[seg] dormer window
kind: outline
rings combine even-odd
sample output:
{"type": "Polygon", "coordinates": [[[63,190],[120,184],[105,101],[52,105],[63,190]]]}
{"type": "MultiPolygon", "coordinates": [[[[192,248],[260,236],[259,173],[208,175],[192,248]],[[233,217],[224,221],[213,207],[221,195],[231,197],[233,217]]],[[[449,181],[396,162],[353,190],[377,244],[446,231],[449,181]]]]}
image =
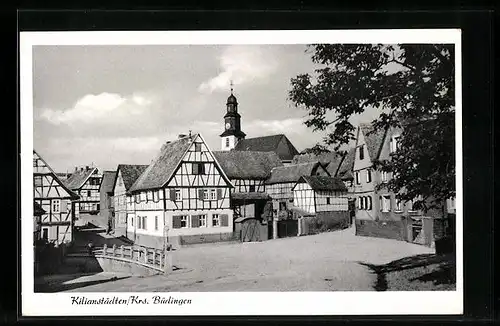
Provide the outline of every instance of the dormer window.
{"type": "Polygon", "coordinates": [[[229,147],[230,145],[229,137],[227,137],[226,140],[226,147],[229,147]]]}

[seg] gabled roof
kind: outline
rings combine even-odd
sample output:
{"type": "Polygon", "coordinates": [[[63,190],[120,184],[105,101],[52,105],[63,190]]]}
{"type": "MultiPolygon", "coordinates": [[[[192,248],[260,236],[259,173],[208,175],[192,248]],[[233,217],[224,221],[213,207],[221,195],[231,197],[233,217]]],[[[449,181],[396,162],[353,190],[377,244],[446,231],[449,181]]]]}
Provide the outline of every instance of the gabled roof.
{"type": "Polygon", "coordinates": [[[298,154],[298,151],[286,136],[282,134],[268,136],[243,139],[238,142],[233,150],[240,151],[250,151],[271,152],[275,152],[279,156],[281,160],[292,160],[294,156],[298,154]],[[286,148],[282,149],[278,148],[281,141],[284,141],[286,148]]]}
{"type": "Polygon", "coordinates": [[[275,167],[284,166],[277,154],[273,152],[238,151],[217,151],[212,153],[229,179],[267,179],[271,174],[271,170],[275,167]]]}
{"type": "Polygon", "coordinates": [[[352,171],[354,166],[355,156],[356,152],[356,148],[351,148],[344,157],[339,168],[337,173],[336,176],[341,178],[342,180],[346,180],[353,179],[352,171]]]}
{"type": "Polygon", "coordinates": [[[387,129],[379,129],[373,132],[373,126],[368,123],[361,123],[359,126],[360,130],[363,134],[368,152],[371,160],[377,160],[379,157],[383,143],[384,143],[385,136],[387,132],[387,129]]]}
{"type": "Polygon", "coordinates": [[[129,191],[134,191],[160,188],[169,181],[177,168],[181,160],[191,145],[198,135],[199,134],[194,134],[191,138],[187,136],[174,141],[165,143],[162,147],[159,154],[157,156],[153,161],[138,178],[130,188],[129,191]]]}
{"type": "Polygon", "coordinates": [[[271,172],[271,176],[266,182],[266,184],[284,183],[293,182],[297,182],[301,176],[308,176],[313,175],[318,168],[323,165],[319,162],[311,162],[309,163],[296,164],[280,167],[274,168],[271,172]]]}
{"type": "Polygon", "coordinates": [[[70,189],[75,190],[80,189],[94,172],[97,168],[93,167],[95,168],[84,169],[82,170],[78,170],[72,173],[71,176],[64,181],[65,183],[70,189]]]}
{"type": "Polygon", "coordinates": [[[72,198],[72,199],[76,199],[76,200],[80,198],[80,196],[70,189],[65,182],[58,177],[57,174],[43,158],[40,154],[35,151],[37,150],[33,150],[33,153],[38,156],[38,157],[45,165],[48,170],[49,170],[53,177],[56,181],[72,198]]]}
{"type": "Polygon", "coordinates": [[[117,171],[103,171],[103,176],[100,188],[100,193],[108,193],[113,191],[115,181],[116,177],[117,171]]]}
{"type": "Polygon", "coordinates": [[[312,153],[304,154],[300,154],[295,156],[292,161],[292,164],[297,164],[311,162],[315,162],[319,161],[333,177],[336,175],[340,165],[343,160],[343,156],[336,152],[330,152],[328,153],[323,153],[319,155],[316,155],[312,153]]]}
{"type": "Polygon", "coordinates": [[[346,192],[347,188],[346,187],[340,178],[336,178],[324,176],[302,176],[298,182],[299,184],[302,180],[310,185],[313,190],[318,191],[324,190],[327,191],[342,191],[346,192]]]}
{"type": "MultiPolygon", "coordinates": [[[[118,177],[118,173],[120,170],[125,190],[128,191],[134,183],[139,177],[146,169],[149,165],[137,165],[119,164],[117,168],[116,176],[117,175],[118,177]]],[[[116,183],[116,177],[115,180],[113,184],[113,193],[116,183]]]]}

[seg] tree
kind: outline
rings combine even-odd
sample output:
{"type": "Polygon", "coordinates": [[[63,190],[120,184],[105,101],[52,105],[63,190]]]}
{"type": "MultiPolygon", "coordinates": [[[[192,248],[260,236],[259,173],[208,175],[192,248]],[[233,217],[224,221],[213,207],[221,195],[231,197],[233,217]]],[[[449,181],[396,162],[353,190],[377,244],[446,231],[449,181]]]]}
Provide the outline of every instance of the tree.
{"type": "Polygon", "coordinates": [[[307,148],[301,151],[299,154],[309,154],[320,155],[324,153],[330,153],[331,151],[326,146],[319,144],[317,144],[312,147],[308,148],[307,148]]]}
{"type": "Polygon", "coordinates": [[[325,144],[334,146],[335,150],[347,145],[354,139],[356,129],[349,118],[371,107],[381,110],[379,116],[372,122],[373,132],[382,129],[398,127],[403,129],[398,150],[385,162],[374,162],[375,167],[383,171],[393,172],[394,176],[386,186],[405,202],[420,197],[414,204],[425,211],[431,208],[442,207],[444,200],[455,195],[455,133],[454,46],[429,44],[418,45],[410,44],[391,45],[375,44],[317,44],[308,46],[307,52],[312,52],[312,61],[320,67],[311,74],[302,74],[292,79],[288,98],[297,106],[304,108],[309,113],[305,125],[316,131],[326,131],[325,144]]]}

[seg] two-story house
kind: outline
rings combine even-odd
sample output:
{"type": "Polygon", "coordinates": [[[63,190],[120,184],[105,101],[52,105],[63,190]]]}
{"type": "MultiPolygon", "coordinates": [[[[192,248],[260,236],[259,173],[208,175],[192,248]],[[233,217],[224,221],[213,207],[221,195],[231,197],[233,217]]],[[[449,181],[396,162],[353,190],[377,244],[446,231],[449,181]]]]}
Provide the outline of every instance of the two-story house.
{"type": "Polygon", "coordinates": [[[46,162],[34,149],[33,152],[33,195],[35,207],[39,207],[37,214],[40,215],[38,219],[39,223],[38,228],[40,232],[38,236],[42,239],[56,244],[67,243],[73,241],[73,235],[75,212],[75,201],[79,199],[79,196],[68,188],[57,176],[50,166],[46,162]]]}
{"type": "Polygon", "coordinates": [[[115,211],[114,213],[113,190],[113,186],[115,182],[116,175],[116,171],[105,171],[104,170],[99,192],[100,194],[100,207],[99,218],[98,220],[100,225],[107,228],[113,229],[114,217],[115,211]]]}
{"type": "Polygon", "coordinates": [[[137,244],[153,247],[161,248],[167,243],[177,246],[190,243],[229,240],[233,238],[233,211],[230,205],[230,191],[233,186],[215,158],[213,154],[200,134],[188,135],[179,135],[179,139],[163,145],[159,154],[134,183],[128,192],[133,195],[135,207],[135,215],[127,224],[127,236],[137,244]]]}
{"type": "Polygon", "coordinates": [[[102,179],[102,175],[97,167],[85,166],[87,167],[75,168],[74,172],[64,181],[67,187],[79,195],[80,199],[76,202],[75,211],[75,216],[77,220],[82,217],[93,215],[94,217],[99,214],[100,208],[100,187],[102,179]]]}

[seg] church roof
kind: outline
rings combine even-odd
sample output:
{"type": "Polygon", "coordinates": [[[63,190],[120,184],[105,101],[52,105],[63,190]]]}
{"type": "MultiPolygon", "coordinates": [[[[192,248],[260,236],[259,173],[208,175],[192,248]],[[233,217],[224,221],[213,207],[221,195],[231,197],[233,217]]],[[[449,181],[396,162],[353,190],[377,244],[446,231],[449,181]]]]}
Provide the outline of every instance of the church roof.
{"type": "Polygon", "coordinates": [[[114,185],[116,177],[117,171],[103,171],[103,177],[101,183],[100,189],[100,193],[106,193],[113,192],[114,185]]]}
{"type": "Polygon", "coordinates": [[[266,179],[271,175],[271,171],[274,167],[278,167],[283,165],[280,159],[276,153],[272,152],[237,151],[218,151],[213,153],[221,167],[229,179],[266,179]]]}
{"type": "Polygon", "coordinates": [[[237,100],[235,96],[232,94],[228,97],[227,102],[227,104],[237,104],[237,100]]]}
{"type": "Polygon", "coordinates": [[[130,188],[139,177],[146,169],[149,165],[139,165],[119,164],[117,170],[117,174],[119,170],[120,171],[125,189],[126,189],[127,192],[130,188]]]}
{"type": "Polygon", "coordinates": [[[190,137],[186,137],[164,144],[161,149],[160,152],[154,160],[137,179],[134,184],[130,187],[129,191],[135,191],[160,188],[169,181],[187,150],[188,150],[193,141],[199,134],[195,134],[190,137]]]}
{"type": "Polygon", "coordinates": [[[234,150],[241,151],[250,151],[271,152],[275,152],[279,156],[282,161],[287,160],[291,161],[294,156],[298,154],[298,151],[286,136],[282,134],[267,136],[244,139],[240,140],[235,146],[234,150]],[[284,146],[280,146],[280,144],[284,144],[284,146]]]}
{"type": "Polygon", "coordinates": [[[279,167],[273,168],[271,172],[271,176],[266,182],[266,184],[285,183],[292,182],[296,182],[303,176],[309,176],[314,174],[317,169],[320,165],[322,166],[320,162],[311,162],[307,163],[295,164],[279,167]]]}
{"type": "Polygon", "coordinates": [[[328,191],[348,191],[345,185],[340,178],[329,177],[325,176],[302,176],[299,181],[303,180],[310,185],[313,190],[319,191],[323,190],[328,191]]]}
{"type": "Polygon", "coordinates": [[[359,126],[360,130],[363,134],[365,141],[368,153],[372,161],[378,159],[381,151],[382,145],[383,145],[387,129],[379,129],[374,131],[373,126],[368,123],[361,123],[359,126]]]}

